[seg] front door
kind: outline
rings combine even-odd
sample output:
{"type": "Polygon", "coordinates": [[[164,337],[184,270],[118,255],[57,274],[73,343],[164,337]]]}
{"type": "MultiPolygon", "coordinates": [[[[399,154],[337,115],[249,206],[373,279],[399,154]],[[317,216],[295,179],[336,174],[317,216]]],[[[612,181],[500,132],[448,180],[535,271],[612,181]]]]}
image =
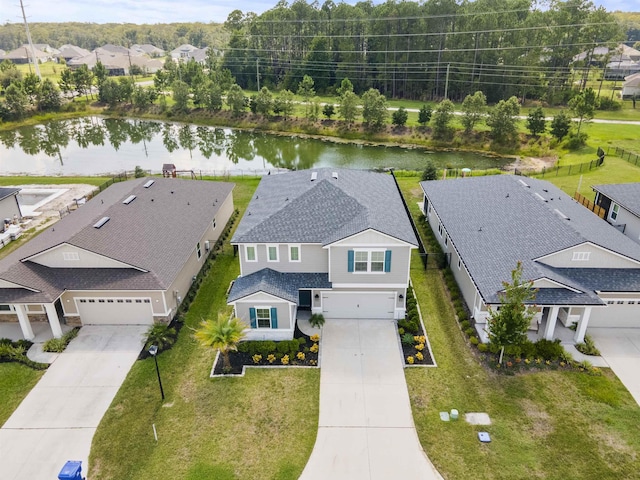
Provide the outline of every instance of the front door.
{"type": "Polygon", "coordinates": [[[309,290],[300,290],[299,293],[299,308],[304,309],[310,309],[311,307],[311,291],[309,290]]]}

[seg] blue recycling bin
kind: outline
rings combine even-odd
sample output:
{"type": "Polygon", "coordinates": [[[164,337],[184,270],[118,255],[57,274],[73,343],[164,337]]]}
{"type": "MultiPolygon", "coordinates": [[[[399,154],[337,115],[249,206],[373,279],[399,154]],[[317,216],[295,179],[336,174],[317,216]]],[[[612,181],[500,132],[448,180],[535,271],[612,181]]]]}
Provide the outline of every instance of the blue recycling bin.
{"type": "Polygon", "coordinates": [[[59,473],[58,480],[82,480],[81,471],[81,461],[67,461],[66,463],[59,473]]]}

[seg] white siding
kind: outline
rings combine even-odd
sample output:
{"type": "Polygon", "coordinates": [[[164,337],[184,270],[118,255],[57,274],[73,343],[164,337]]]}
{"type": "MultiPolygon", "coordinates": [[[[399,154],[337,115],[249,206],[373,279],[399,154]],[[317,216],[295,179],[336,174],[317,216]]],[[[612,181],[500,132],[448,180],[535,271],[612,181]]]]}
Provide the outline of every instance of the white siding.
{"type": "MultiPolygon", "coordinates": [[[[589,243],[585,243],[538,259],[541,263],[558,268],[640,268],[640,263],[634,261],[605,249],[589,243]],[[574,254],[588,254],[588,260],[574,260],[574,254]]],[[[585,259],[584,255],[580,257],[585,259]]]]}
{"type": "Polygon", "coordinates": [[[69,244],[63,244],[45,251],[29,259],[29,261],[51,268],[131,268],[131,265],[121,262],[69,244]]]}
{"type": "Polygon", "coordinates": [[[238,253],[240,258],[242,275],[245,276],[265,268],[269,268],[281,272],[316,272],[323,273],[328,272],[328,251],[318,244],[295,244],[300,246],[300,255],[301,261],[297,262],[289,262],[289,256],[288,243],[278,244],[278,262],[271,262],[267,261],[267,244],[250,244],[256,247],[257,262],[246,262],[245,244],[239,244],[239,249],[238,253]]]}

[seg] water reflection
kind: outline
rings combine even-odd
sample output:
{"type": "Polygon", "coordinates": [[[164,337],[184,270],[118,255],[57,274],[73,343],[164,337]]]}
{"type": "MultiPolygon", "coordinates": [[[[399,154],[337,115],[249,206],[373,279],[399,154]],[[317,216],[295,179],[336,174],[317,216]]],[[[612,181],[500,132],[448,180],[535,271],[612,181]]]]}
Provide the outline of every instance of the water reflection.
{"type": "Polygon", "coordinates": [[[191,169],[205,172],[243,170],[267,170],[272,168],[303,169],[315,166],[336,166],[358,168],[372,168],[387,167],[421,169],[428,158],[439,166],[479,168],[502,167],[506,161],[469,153],[431,152],[417,149],[413,150],[396,147],[377,147],[348,144],[338,144],[320,140],[211,127],[140,120],[132,120],[92,117],[53,121],[44,124],[0,132],[0,153],[2,173],[57,174],[95,174],[131,170],[137,165],[152,171],[159,171],[163,163],[175,163],[179,169],[191,169]]]}

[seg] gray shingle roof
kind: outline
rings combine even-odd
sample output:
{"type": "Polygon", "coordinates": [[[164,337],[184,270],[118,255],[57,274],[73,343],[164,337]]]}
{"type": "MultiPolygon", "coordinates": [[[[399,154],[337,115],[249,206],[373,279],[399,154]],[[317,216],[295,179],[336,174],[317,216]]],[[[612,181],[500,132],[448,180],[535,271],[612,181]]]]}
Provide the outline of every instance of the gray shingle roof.
{"type": "Polygon", "coordinates": [[[272,243],[285,242],[329,244],[371,228],[413,245],[417,242],[393,178],[387,174],[356,170],[319,168],[263,177],[233,238],[231,243],[272,243]],[[317,180],[311,181],[312,171],[317,173],[317,180]],[[333,171],[338,174],[337,180],[332,177],[333,171]]]}
{"type": "Polygon", "coordinates": [[[626,184],[595,185],[591,187],[596,191],[599,192],[635,215],[640,217],[640,183],[630,183],[626,184]]]}
{"type": "MultiPolygon", "coordinates": [[[[630,258],[640,261],[640,246],[600,219],[550,183],[535,179],[504,175],[500,176],[477,177],[454,180],[421,182],[421,186],[443,223],[452,243],[461,255],[466,266],[486,303],[498,303],[497,292],[503,289],[502,282],[508,280],[518,261],[522,261],[525,279],[548,277],[583,291],[584,304],[592,304],[595,294],[570,278],[565,277],[534,260],[540,257],[587,242],[595,244],[630,258]]],[[[566,304],[575,304],[575,295],[566,289],[566,304]]]]}
{"type": "Polygon", "coordinates": [[[328,273],[283,273],[266,268],[246,276],[236,279],[229,293],[228,302],[233,302],[253,294],[260,292],[264,292],[297,304],[299,299],[298,290],[303,289],[320,288],[331,289],[331,284],[328,280],[328,273]]]}
{"type": "Polygon", "coordinates": [[[588,289],[606,292],[640,292],[640,269],[617,269],[613,268],[607,269],[583,268],[578,269],[570,268],[556,268],[555,270],[561,274],[588,289]]]}
{"type": "MultiPolygon", "coordinates": [[[[234,185],[229,183],[155,178],[155,183],[148,189],[143,186],[149,179],[143,178],[112,185],[82,207],[61,220],[0,261],[0,278],[41,291],[40,301],[53,301],[64,289],[81,288],[77,285],[94,285],[90,288],[119,289],[166,289],[178,275],[225,199],[231,194],[234,185]],[[139,268],[148,272],[143,275],[137,270],[112,268],[100,269],[49,269],[24,260],[34,255],[64,243],[73,245],[139,268]],[[92,226],[105,215],[111,218],[103,227],[97,229],[92,226]],[[122,201],[130,195],[136,195],[136,199],[126,206],[122,201]]],[[[0,289],[0,304],[4,301],[3,295],[7,289],[0,289]]],[[[24,293],[33,299],[33,294],[24,293]]]]}

